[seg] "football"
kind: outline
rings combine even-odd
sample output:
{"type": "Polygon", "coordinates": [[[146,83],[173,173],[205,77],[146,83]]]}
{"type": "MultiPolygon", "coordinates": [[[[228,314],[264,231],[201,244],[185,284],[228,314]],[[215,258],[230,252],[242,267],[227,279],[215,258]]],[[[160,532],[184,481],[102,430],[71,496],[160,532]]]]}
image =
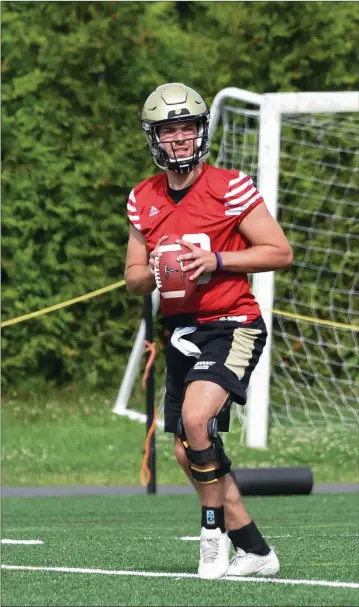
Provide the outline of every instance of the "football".
{"type": "Polygon", "coordinates": [[[186,263],[191,263],[191,261],[177,261],[177,257],[181,254],[191,252],[190,248],[175,242],[181,237],[176,234],[170,234],[166,240],[160,246],[158,250],[162,255],[158,257],[159,265],[155,269],[155,273],[156,283],[162,297],[168,299],[172,299],[176,305],[180,304],[192,294],[196,288],[197,284],[196,280],[192,281],[188,278],[195,272],[183,272],[183,268],[186,263]]]}

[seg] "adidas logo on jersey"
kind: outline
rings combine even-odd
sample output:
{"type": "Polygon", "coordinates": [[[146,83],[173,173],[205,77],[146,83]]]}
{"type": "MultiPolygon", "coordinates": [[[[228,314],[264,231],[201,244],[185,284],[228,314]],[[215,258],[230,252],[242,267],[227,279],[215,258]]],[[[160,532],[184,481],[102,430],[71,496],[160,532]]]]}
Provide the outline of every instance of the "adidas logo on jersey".
{"type": "Polygon", "coordinates": [[[208,369],[216,363],[213,361],[199,361],[194,365],[193,369],[200,370],[206,370],[208,369]]]}
{"type": "Polygon", "coordinates": [[[160,213],[160,212],[155,206],[151,206],[151,208],[149,212],[149,216],[151,217],[160,213]]]}

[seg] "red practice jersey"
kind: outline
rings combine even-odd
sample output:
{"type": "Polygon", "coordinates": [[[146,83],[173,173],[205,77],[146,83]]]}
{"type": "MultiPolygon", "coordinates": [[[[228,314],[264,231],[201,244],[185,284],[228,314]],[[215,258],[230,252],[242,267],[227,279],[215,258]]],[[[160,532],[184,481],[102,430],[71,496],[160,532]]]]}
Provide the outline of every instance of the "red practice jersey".
{"type": "MultiPolygon", "coordinates": [[[[255,207],[263,202],[263,198],[255,187],[251,178],[242,172],[217,168],[204,163],[201,174],[179,204],[174,203],[167,192],[167,174],[162,173],[140,183],[131,192],[127,207],[129,220],[144,236],[150,252],[154,249],[160,237],[173,233],[203,249],[222,252],[244,250],[252,245],[238,232],[238,225],[255,207]]],[[[260,309],[250,289],[247,275],[222,271],[217,273],[206,273],[199,277],[197,289],[181,306],[180,312],[193,316],[200,322],[217,320],[223,317],[240,317],[240,322],[249,322],[260,316],[260,309]]],[[[177,313],[173,300],[161,298],[161,311],[164,317],[177,313]]]]}

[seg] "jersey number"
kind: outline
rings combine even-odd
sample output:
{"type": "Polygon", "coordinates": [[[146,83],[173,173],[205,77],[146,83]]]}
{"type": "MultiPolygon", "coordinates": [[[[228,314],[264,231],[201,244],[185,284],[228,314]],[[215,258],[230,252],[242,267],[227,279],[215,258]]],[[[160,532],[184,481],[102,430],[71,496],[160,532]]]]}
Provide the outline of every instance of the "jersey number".
{"type": "MultiPolygon", "coordinates": [[[[203,233],[199,233],[195,234],[184,234],[182,237],[183,240],[186,240],[191,243],[206,251],[211,251],[211,247],[210,238],[207,234],[203,233]]],[[[198,284],[207,284],[211,280],[212,274],[211,272],[204,272],[198,279],[198,284]]]]}

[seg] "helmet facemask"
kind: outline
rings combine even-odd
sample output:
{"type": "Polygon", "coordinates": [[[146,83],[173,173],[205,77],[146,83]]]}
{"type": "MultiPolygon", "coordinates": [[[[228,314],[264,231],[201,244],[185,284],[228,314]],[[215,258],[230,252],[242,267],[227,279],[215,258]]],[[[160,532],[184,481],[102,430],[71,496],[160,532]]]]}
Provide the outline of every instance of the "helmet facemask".
{"type": "Polygon", "coordinates": [[[184,116],[175,120],[172,119],[153,122],[142,120],[141,125],[145,132],[150,149],[155,162],[161,169],[183,173],[187,173],[193,170],[197,164],[207,158],[209,151],[208,137],[209,117],[209,112],[208,111],[198,116],[184,116]],[[188,138],[181,137],[181,141],[192,141],[193,148],[193,152],[191,156],[184,158],[177,158],[173,144],[179,140],[174,140],[170,142],[161,142],[159,136],[159,127],[165,124],[171,124],[179,122],[188,122],[193,120],[197,126],[197,136],[188,138]],[[164,143],[170,143],[172,147],[173,157],[168,154],[163,147],[164,143]]]}

